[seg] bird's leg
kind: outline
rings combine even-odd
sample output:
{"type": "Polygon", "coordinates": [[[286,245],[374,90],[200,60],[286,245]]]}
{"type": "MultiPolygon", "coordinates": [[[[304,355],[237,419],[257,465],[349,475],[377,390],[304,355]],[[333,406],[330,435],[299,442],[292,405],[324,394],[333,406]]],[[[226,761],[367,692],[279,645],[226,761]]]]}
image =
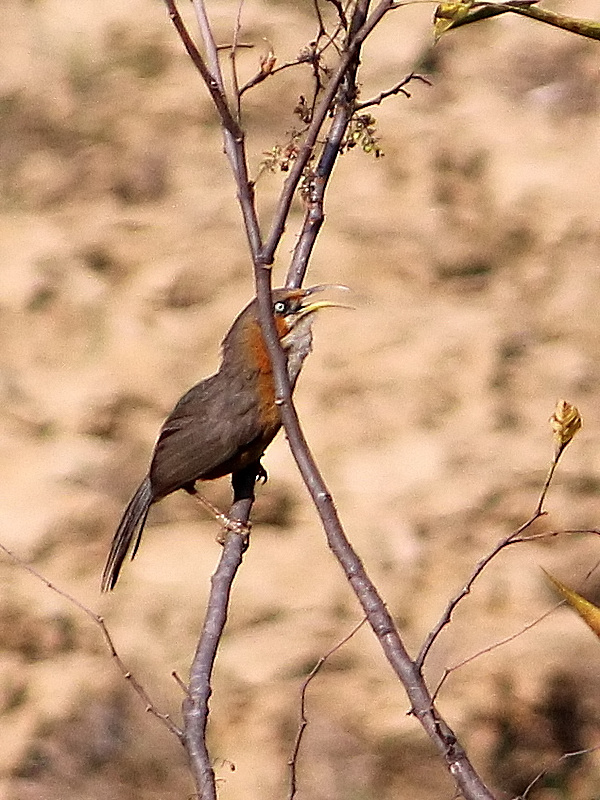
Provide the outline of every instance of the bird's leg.
{"type": "Polygon", "coordinates": [[[250,532],[250,523],[246,523],[236,520],[231,519],[198,492],[195,486],[185,487],[186,491],[205,509],[211,514],[222,527],[222,529],[217,536],[217,540],[220,544],[224,544],[225,538],[227,532],[233,532],[247,538],[250,532]]]}
{"type": "Polygon", "coordinates": [[[245,467],[232,473],[232,485],[234,493],[234,503],[245,500],[254,502],[255,497],[254,492],[255,484],[261,481],[264,483],[268,480],[268,474],[259,459],[245,467]]]}

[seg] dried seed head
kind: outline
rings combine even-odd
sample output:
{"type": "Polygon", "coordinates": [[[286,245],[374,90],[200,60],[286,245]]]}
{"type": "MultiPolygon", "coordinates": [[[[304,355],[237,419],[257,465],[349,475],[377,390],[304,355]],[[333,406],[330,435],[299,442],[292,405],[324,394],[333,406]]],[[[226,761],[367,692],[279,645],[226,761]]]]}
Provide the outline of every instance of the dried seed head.
{"type": "Polygon", "coordinates": [[[557,452],[559,452],[568,445],[582,425],[582,420],[578,410],[575,406],[564,400],[559,400],[556,405],[554,412],[550,419],[553,432],[553,437],[557,452]]]}
{"type": "Polygon", "coordinates": [[[260,58],[260,71],[261,75],[269,75],[273,70],[276,64],[277,59],[272,48],[270,48],[268,54],[260,58]]]}

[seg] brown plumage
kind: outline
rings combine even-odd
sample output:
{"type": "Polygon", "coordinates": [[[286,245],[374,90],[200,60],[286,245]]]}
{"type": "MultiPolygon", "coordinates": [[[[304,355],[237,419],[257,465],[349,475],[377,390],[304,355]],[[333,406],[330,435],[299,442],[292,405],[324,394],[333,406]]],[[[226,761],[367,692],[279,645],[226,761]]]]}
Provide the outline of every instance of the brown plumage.
{"type": "MultiPolygon", "coordinates": [[[[182,396],[162,426],[153,453],[148,473],[129,502],[114,537],[102,578],[102,590],[107,591],[115,587],[124,559],[130,549],[132,559],[137,551],[150,506],[176,490],[183,489],[194,494],[196,481],[211,480],[252,467],[257,476],[266,476],[259,460],[281,426],[280,410],[275,401],[275,391],[271,365],[258,320],[258,309],[256,298],[239,314],[223,341],[221,365],[216,373],[198,383],[182,396]]],[[[290,383],[294,386],[303,363],[311,348],[313,314],[321,308],[341,305],[332,301],[302,302],[327,286],[317,286],[307,289],[277,289],[273,291],[273,313],[281,344],[286,354],[290,383]]]]}

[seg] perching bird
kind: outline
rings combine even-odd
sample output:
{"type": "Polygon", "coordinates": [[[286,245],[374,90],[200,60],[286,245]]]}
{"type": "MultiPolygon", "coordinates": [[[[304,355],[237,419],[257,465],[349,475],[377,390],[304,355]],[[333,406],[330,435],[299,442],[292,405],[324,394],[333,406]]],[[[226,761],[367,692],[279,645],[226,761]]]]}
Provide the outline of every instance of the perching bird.
{"type": "MultiPolygon", "coordinates": [[[[196,495],[195,482],[210,480],[251,468],[255,470],[256,477],[267,477],[259,461],[281,426],[280,410],[275,401],[275,390],[271,363],[260,328],[257,300],[253,299],[239,314],[222,342],[222,359],[218,372],[193,386],[178,402],[162,426],[153,453],[148,473],[128,504],[115,534],[102,577],[102,591],[109,591],[115,586],[124,560],[129,550],[133,559],[137,551],[150,506],[180,488],[196,495]]],[[[313,314],[322,308],[341,306],[333,301],[309,301],[315,293],[328,288],[346,288],[320,285],[304,289],[277,289],[272,292],[274,318],[281,345],[286,354],[289,380],[293,389],[305,358],[311,350],[313,314]]]]}

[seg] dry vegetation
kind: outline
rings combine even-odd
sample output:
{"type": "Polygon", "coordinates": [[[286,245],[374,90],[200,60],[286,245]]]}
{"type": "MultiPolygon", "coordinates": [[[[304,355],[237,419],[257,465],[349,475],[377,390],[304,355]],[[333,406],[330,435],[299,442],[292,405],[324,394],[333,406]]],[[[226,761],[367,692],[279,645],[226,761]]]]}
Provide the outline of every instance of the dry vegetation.
{"type": "MultiPolygon", "coordinates": [[[[600,48],[523,19],[504,19],[448,34],[428,61],[433,86],[414,85],[412,99],[394,98],[376,110],[384,159],[353,151],[342,158],[328,196],[327,216],[310,279],[350,284],[357,311],[332,313],[316,325],[316,344],[297,391],[299,411],[352,539],[414,649],[480,556],[533,511],[553,451],[547,419],[560,396],[580,406],[585,428],[566,453],[547,504],[550,515],[537,530],[598,525],[600,476],[600,190],[600,48]]],[[[176,714],[182,697],[169,672],[186,675],[218,552],[215,527],[186,496],[170,498],[154,509],[142,550],[112,597],[99,598],[99,574],[119,513],[143,472],[158,425],[181,391],[216,367],[219,340],[252,290],[251,273],[215,117],[158,1],[4,0],[0,13],[0,474],[1,540],[65,589],[105,614],[121,654],[161,707],[176,714]]],[[[178,799],[192,793],[182,750],[143,709],[112,665],[96,628],[58,597],[4,560],[0,567],[0,797],[7,800],[178,799]]],[[[300,682],[313,663],[360,619],[357,606],[331,556],[281,436],[265,458],[271,481],[259,491],[252,545],[237,580],[232,616],[217,668],[211,735],[223,800],[265,800],[283,796],[287,759],[296,730],[300,682]]],[[[544,766],[551,770],[530,798],[589,800],[600,783],[598,756],[557,762],[562,753],[598,743],[599,645],[579,620],[563,608],[523,636],[455,673],[443,689],[439,707],[462,737],[486,779],[508,797],[518,794],[544,766]]],[[[368,630],[363,629],[325,668],[309,690],[310,724],[300,771],[301,800],[426,799],[452,796],[453,787],[407,710],[405,699],[368,630]]],[[[511,548],[487,570],[430,657],[428,675],[434,681],[445,667],[515,631],[555,602],[539,566],[600,600],[599,573],[580,583],[598,559],[598,539],[574,536],[511,548]]],[[[366,50],[366,96],[386,88],[412,69],[430,35],[431,8],[416,6],[389,17],[366,50]]],[[[241,61],[250,75],[266,38],[282,61],[294,57],[312,31],[310,4],[268,4],[248,1],[244,39],[258,43],[241,61]]],[[[291,100],[302,92],[302,69],[265,83],[248,97],[253,168],[294,123],[291,100]]],[[[235,4],[224,1],[216,11],[217,31],[228,41],[235,4]]],[[[567,0],[553,7],[582,16],[598,16],[597,3],[567,0]]],[[[281,177],[265,175],[260,185],[267,210],[281,177]]],[[[211,486],[211,499],[227,506],[227,481],[211,486]]],[[[280,277],[294,237],[280,250],[280,277]]]]}

